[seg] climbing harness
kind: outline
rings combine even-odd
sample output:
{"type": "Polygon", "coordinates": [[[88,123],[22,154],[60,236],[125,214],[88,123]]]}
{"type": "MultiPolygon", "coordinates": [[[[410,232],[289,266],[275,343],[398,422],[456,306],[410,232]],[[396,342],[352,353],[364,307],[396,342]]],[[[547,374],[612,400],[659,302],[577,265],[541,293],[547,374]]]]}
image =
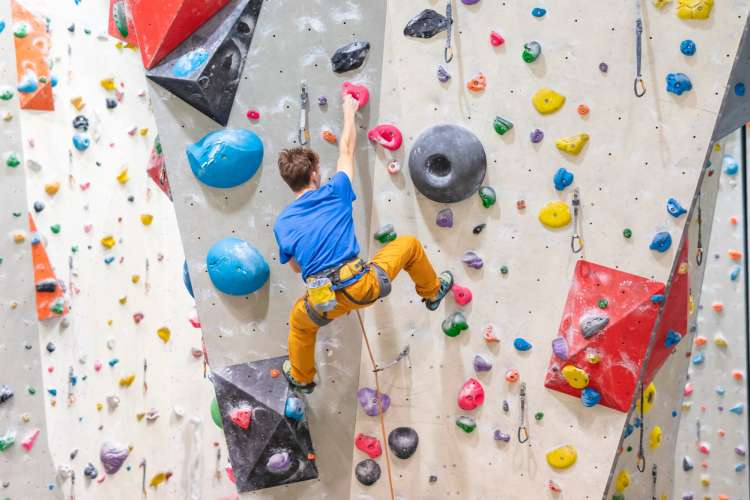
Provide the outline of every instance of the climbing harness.
{"type": "Polygon", "coordinates": [[[453,59],[452,39],[453,23],[452,7],[451,2],[453,0],[448,0],[446,8],[447,28],[447,35],[446,44],[444,52],[444,57],[445,63],[450,63],[453,59]]]}
{"type": "Polygon", "coordinates": [[[526,386],[525,382],[522,382],[520,388],[520,414],[519,425],[518,429],[517,436],[519,443],[526,443],[529,439],[528,424],[526,404],[526,386]]]}
{"type": "Polygon", "coordinates": [[[572,204],[573,210],[573,234],[571,237],[571,249],[573,253],[580,253],[583,248],[583,242],[579,233],[579,219],[581,202],[580,197],[579,189],[575,188],[573,194],[572,204]]]}
{"type": "Polygon", "coordinates": [[[639,415],[640,423],[639,448],[637,454],[637,460],[636,467],[639,472],[643,473],[645,470],[645,458],[643,445],[644,431],[645,426],[644,417],[644,390],[643,383],[641,380],[640,387],[640,402],[639,415]]]}
{"type": "Polygon", "coordinates": [[[701,194],[699,191],[698,196],[697,218],[698,228],[697,246],[696,253],[696,262],[698,266],[701,266],[703,260],[703,256],[702,231],[702,219],[701,198],[701,194]]]}
{"type": "Polygon", "coordinates": [[[636,21],[635,25],[636,43],[636,74],[634,82],[634,95],[639,98],[645,95],[646,91],[645,83],[644,83],[641,72],[642,48],[643,20],[642,22],[642,9],[641,0],[636,0],[636,21]]]}
{"type": "Polygon", "coordinates": [[[374,369],[374,372],[378,372],[383,371],[394,366],[399,363],[403,359],[407,359],[408,364],[411,369],[410,350],[410,346],[407,344],[394,360],[387,364],[382,366],[378,366],[378,367],[374,369]]]}
{"type": "Polygon", "coordinates": [[[657,465],[655,462],[652,467],[652,500],[657,500],[656,494],[657,476],[657,465]]]}
{"type": "Polygon", "coordinates": [[[308,125],[308,113],[309,99],[306,80],[301,82],[300,107],[300,117],[298,135],[299,144],[303,146],[309,144],[310,138],[310,133],[308,125]]]}
{"type": "MultiPolygon", "coordinates": [[[[372,367],[375,380],[377,408],[380,418],[381,436],[384,443],[388,442],[386,432],[384,414],[382,410],[382,401],[378,373],[378,368],[365,328],[359,309],[356,313],[366,347],[368,352],[372,367]]],[[[391,500],[395,500],[389,448],[385,445],[384,448],[390,495],[391,500]]],[[[408,345],[405,351],[408,357],[408,345]]]]}

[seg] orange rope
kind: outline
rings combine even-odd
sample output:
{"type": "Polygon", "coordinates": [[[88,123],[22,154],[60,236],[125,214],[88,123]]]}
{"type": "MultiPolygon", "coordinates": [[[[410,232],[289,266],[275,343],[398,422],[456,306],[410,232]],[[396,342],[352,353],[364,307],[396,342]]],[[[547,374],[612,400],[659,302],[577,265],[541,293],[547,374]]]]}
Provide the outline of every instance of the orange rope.
{"type": "Polygon", "coordinates": [[[381,433],[383,441],[383,447],[385,454],[386,464],[389,486],[391,500],[395,500],[391,465],[385,427],[384,413],[382,410],[381,394],[377,366],[369,341],[360,312],[356,310],[357,316],[372,365],[375,379],[376,391],[376,396],[378,411],[380,418],[381,433]]]}

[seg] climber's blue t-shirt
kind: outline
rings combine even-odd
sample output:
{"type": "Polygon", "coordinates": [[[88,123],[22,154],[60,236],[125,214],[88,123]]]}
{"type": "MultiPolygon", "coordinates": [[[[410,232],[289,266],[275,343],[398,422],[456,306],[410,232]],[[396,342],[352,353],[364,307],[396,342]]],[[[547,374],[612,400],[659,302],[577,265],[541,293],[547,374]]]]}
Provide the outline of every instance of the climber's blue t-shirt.
{"type": "Polygon", "coordinates": [[[306,192],[282,211],[274,225],[274,232],[280,252],[280,262],[285,265],[293,256],[300,267],[303,280],[311,275],[344,263],[358,256],[360,249],[356,238],[352,213],[352,204],[356,197],[349,177],[344,172],[338,172],[330,181],[316,190],[306,192]]]}

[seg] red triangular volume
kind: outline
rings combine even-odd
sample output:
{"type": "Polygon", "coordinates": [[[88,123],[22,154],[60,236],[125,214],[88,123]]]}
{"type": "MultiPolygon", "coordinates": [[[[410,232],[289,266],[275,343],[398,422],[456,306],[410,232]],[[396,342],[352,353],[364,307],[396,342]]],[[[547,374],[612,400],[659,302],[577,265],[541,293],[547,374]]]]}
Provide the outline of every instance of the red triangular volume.
{"type": "Polygon", "coordinates": [[[173,199],[166,168],[162,147],[158,135],[155,140],[154,145],[151,152],[147,170],[149,176],[169,198],[171,201],[173,199]]]}
{"type": "Polygon", "coordinates": [[[64,291],[60,283],[57,279],[45,248],[38,233],[33,217],[29,213],[29,224],[32,235],[31,241],[32,247],[32,256],[36,294],[37,315],[39,320],[45,320],[51,318],[64,316],[68,311],[64,298],[64,291]]]}
{"type": "Polygon", "coordinates": [[[658,315],[660,304],[657,297],[663,296],[665,287],[662,283],[582,260],[578,260],[557,336],[553,341],[553,351],[545,378],[545,387],[580,398],[584,388],[590,388],[600,395],[599,404],[624,412],[628,411],[647,349],[650,336],[658,315]]]}
{"type": "Polygon", "coordinates": [[[144,67],[150,69],[159,63],[168,54],[230,1],[228,0],[129,0],[131,12],[136,31],[144,67]]]}
{"type": "Polygon", "coordinates": [[[110,0],[108,30],[108,34],[118,39],[133,45],[137,45],[137,38],[128,0],[110,0]]]}

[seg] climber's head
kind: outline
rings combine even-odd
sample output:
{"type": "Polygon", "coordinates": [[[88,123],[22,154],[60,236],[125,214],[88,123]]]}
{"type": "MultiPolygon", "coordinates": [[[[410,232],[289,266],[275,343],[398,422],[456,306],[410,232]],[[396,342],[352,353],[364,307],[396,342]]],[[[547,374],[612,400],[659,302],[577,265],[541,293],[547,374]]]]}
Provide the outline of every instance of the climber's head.
{"type": "Polygon", "coordinates": [[[302,147],[298,147],[282,150],[279,155],[278,163],[281,176],[294,193],[299,193],[308,189],[313,188],[317,189],[320,185],[319,157],[317,153],[311,149],[302,147]]]}

